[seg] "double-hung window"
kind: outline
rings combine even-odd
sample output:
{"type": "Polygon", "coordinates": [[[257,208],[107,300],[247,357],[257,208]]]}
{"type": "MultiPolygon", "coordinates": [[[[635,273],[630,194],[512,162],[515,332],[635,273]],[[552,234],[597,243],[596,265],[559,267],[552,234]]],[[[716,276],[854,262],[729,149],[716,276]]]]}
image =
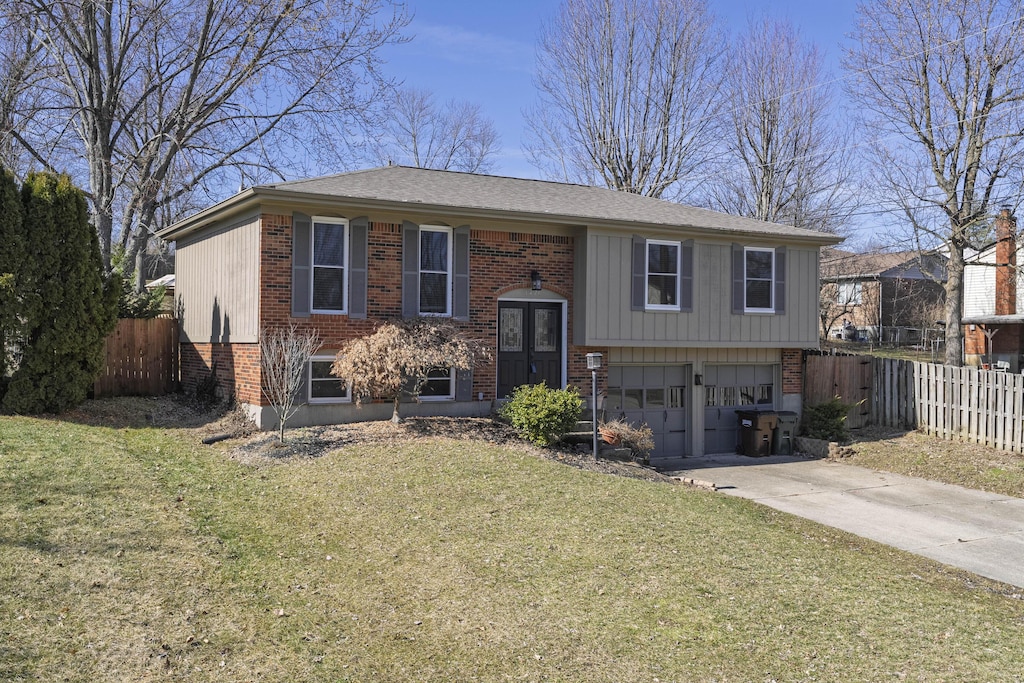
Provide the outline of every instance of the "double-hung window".
{"type": "Polygon", "coordinates": [[[420,247],[419,272],[419,311],[421,315],[451,316],[452,294],[452,267],[451,228],[435,226],[421,226],[419,231],[420,247]]]}
{"type": "Polygon", "coordinates": [[[323,403],[338,403],[350,401],[349,387],[345,381],[331,374],[331,367],[335,359],[334,355],[317,355],[312,357],[309,364],[308,385],[308,400],[310,404],[323,403]]]}
{"type": "Polygon", "coordinates": [[[775,312],[774,299],[775,261],[775,250],[766,248],[746,247],[744,251],[744,268],[745,312],[775,312]]]}
{"type": "Polygon", "coordinates": [[[322,217],[312,217],[312,257],[311,261],[312,295],[312,312],[338,314],[347,312],[347,303],[346,272],[348,268],[348,223],[345,219],[322,217]]]}
{"type": "Polygon", "coordinates": [[[657,310],[679,310],[680,262],[680,242],[653,240],[647,240],[647,272],[646,276],[647,290],[646,308],[657,310]]]}
{"type": "Polygon", "coordinates": [[[420,400],[440,400],[453,399],[455,396],[455,385],[454,387],[455,373],[449,368],[442,367],[438,368],[433,368],[428,371],[425,384],[421,388],[419,396],[420,400]]]}
{"type": "Polygon", "coordinates": [[[860,282],[843,282],[838,284],[838,303],[845,305],[860,305],[862,302],[862,290],[860,282]]]}

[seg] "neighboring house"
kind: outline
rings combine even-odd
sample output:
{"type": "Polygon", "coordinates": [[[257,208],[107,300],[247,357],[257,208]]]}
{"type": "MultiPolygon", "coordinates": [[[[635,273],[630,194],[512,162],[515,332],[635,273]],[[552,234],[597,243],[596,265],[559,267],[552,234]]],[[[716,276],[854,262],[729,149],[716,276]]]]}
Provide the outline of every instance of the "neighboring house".
{"type": "Polygon", "coordinates": [[[1024,300],[1024,290],[1017,273],[1019,248],[1016,241],[1016,219],[1008,209],[1003,209],[995,221],[996,242],[978,251],[965,254],[964,293],[963,323],[965,363],[976,366],[984,364],[1007,363],[1010,371],[1017,372],[1024,368],[1024,313],[1016,302],[1024,300]]]}
{"type": "Polygon", "coordinates": [[[925,330],[935,327],[935,321],[943,319],[942,306],[944,301],[945,257],[929,252],[856,253],[825,247],[821,255],[821,303],[820,310],[822,334],[828,337],[864,340],[880,340],[887,343],[918,344],[925,342],[925,330]]]}
{"type": "Polygon", "coordinates": [[[154,280],[147,282],[145,286],[147,290],[153,291],[162,286],[164,291],[161,307],[161,312],[164,314],[174,315],[174,305],[176,300],[175,293],[175,275],[172,273],[162,276],[154,280]]]}
{"type": "Polygon", "coordinates": [[[589,397],[591,380],[585,357],[588,352],[603,353],[600,383],[607,415],[647,422],[655,433],[655,464],[690,454],[735,451],[738,411],[744,407],[801,411],[801,349],[817,346],[817,283],[820,246],[837,243],[835,236],[737,217],[617,191],[560,183],[391,166],[339,175],[253,187],[159,232],[162,238],[176,241],[178,307],[182,314],[181,367],[183,385],[192,386],[215,368],[221,387],[237,399],[262,428],[273,428],[275,419],[260,388],[259,330],[292,323],[317,328],[325,346],[311,364],[296,426],[387,418],[388,404],[351,405],[344,385],[327,372],[342,341],[372,332],[380,321],[402,317],[443,316],[492,345],[494,361],[462,376],[439,369],[422,401],[409,407],[409,414],[485,415],[518,385],[543,381],[554,387],[576,386],[589,397]]]}

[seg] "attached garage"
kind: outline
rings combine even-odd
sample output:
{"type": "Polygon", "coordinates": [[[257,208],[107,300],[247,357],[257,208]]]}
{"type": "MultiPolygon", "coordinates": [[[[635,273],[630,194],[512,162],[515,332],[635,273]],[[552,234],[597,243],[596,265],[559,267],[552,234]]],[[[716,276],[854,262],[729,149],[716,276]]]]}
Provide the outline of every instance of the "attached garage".
{"type": "Polygon", "coordinates": [[[605,409],[607,420],[620,418],[635,424],[647,423],[654,433],[655,448],[650,455],[652,465],[656,465],[691,454],[692,448],[689,391],[692,381],[692,365],[645,365],[629,366],[613,365],[608,368],[608,385],[605,409]]]}
{"type": "Polygon", "coordinates": [[[776,386],[777,365],[715,365],[709,364],[704,366],[703,380],[704,390],[704,453],[735,453],[739,439],[737,410],[771,410],[776,408],[775,403],[776,397],[781,395],[776,386]]]}

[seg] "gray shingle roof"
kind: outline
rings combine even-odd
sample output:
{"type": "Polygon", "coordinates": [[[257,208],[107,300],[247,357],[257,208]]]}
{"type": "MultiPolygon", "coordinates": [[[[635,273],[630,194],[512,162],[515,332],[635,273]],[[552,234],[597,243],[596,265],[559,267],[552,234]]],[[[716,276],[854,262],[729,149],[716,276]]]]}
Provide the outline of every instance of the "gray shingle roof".
{"type": "Polygon", "coordinates": [[[556,221],[584,224],[594,222],[676,227],[812,239],[824,244],[836,243],[840,239],[824,233],[750,219],[618,191],[574,184],[397,166],[389,166],[309,179],[256,186],[255,190],[262,188],[339,197],[431,206],[446,206],[473,211],[504,212],[549,218],[556,221]]]}

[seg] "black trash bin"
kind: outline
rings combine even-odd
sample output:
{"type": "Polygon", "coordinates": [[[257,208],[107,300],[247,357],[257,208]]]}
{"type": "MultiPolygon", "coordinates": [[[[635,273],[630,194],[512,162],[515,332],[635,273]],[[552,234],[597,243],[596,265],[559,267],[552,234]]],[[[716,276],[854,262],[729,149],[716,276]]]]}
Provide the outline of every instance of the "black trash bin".
{"type": "Polygon", "coordinates": [[[772,452],[779,455],[792,455],[794,452],[794,439],[795,438],[799,420],[799,416],[796,412],[790,411],[779,411],[777,414],[777,425],[774,430],[772,452]]]}
{"type": "Polygon", "coordinates": [[[749,410],[745,411],[737,411],[741,432],[741,450],[743,455],[754,457],[761,457],[770,455],[772,447],[772,435],[777,423],[778,417],[776,411],[766,411],[749,410]]]}

